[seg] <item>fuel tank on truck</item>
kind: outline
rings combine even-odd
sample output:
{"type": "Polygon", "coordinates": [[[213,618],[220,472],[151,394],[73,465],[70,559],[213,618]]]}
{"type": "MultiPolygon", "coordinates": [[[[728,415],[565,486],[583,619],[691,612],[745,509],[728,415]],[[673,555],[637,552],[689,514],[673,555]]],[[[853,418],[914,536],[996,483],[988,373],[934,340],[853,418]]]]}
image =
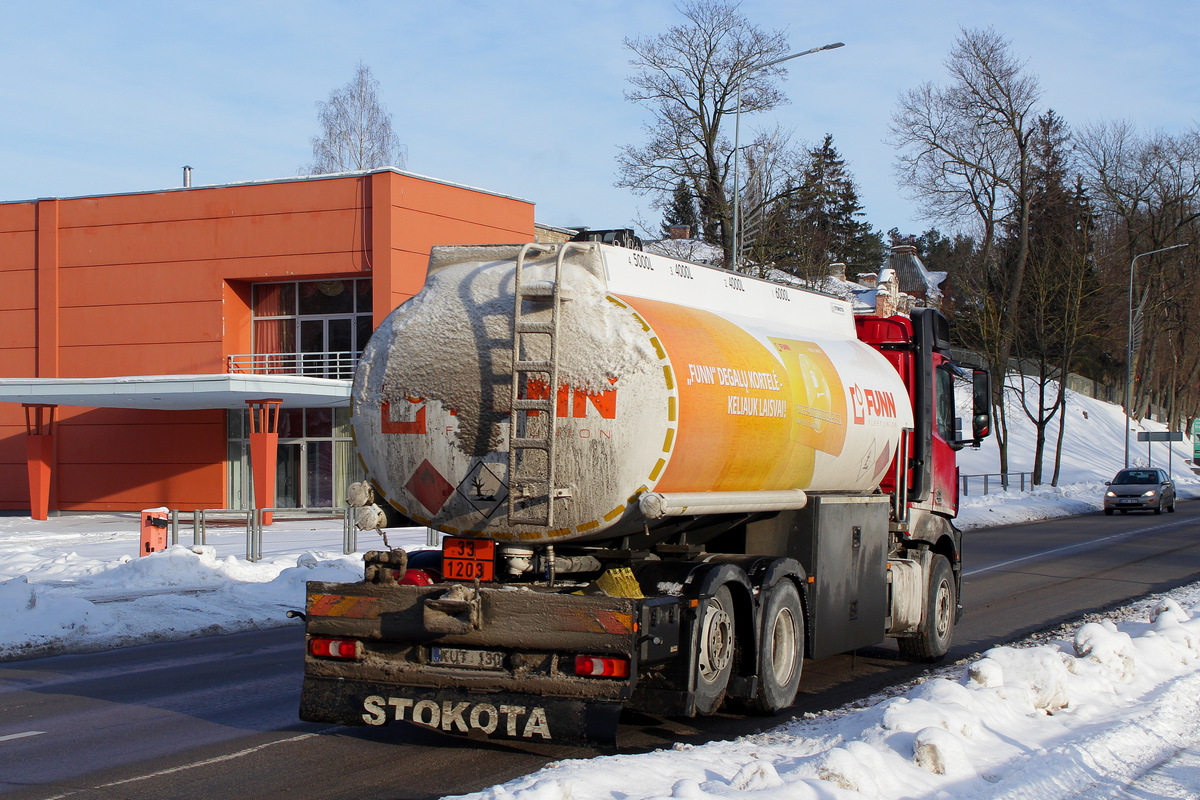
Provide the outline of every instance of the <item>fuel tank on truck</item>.
{"type": "Polygon", "coordinates": [[[610,537],[643,529],[637,498],[643,493],[792,490],[870,493],[894,460],[901,429],[913,425],[907,392],[894,368],[875,350],[857,339],[850,305],[845,300],[714,268],[598,243],[526,246],[521,277],[521,363],[513,364],[516,265],[522,245],[434,247],[423,290],[392,313],[372,336],[354,378],[352,423],[358,455],[383,498],[407,517],[447,533],[537,544],[610,537]],[[547,411],[511,410],[514,379],[519,400],[541,399],[547,411]],[[531,489],[530,475],[552,476],[553,492],[531,489]],[[540,437],[552,447],[552,458],[529,443],[540,437]],[[510,459],[514,420],[518,423],[517,458],[510,459]],[[556,282],[556,263],[562,247],[566,250],[556,282]],[[530,332],[550,329],[557,315],[557,334],[530,332]]]}

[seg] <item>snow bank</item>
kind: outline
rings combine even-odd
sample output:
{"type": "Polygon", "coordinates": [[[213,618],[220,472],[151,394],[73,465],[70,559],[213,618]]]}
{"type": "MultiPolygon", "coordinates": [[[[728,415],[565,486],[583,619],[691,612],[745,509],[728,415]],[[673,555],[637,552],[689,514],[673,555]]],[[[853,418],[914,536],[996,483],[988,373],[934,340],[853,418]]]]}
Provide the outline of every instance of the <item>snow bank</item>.
{"type": "Polygon", "coordinates": [[[699,746],[677,745],[671,750],[557,763],[534,774],[466,797],[475,800],[704,800],[751,794],[762,800],[812,800],[832,798],[1033,798],[1094,795],[1101,789],[1124,786],[1147,767],[1200,740],[1200,671],[1200,585],[1179,593],[1179,599],[1162,598],[1127,620],[1107,618],[1081,625],[1065,638],[1027,647],[998,646],[966,665],[912,686],[900,696],[877,700],[865,708],[809,715],[767,733],[699,746]]]}
{"type": "MultiPolygon", "coordinates": [[[[0,583],[0,659],[67,652],[79,652],[163,640],[278,626],[287,623],[286,610],[303,608],[306,580],[351,581],[362,579],[362,557],[304,554],[292,559],[253,564],[230,556],[218,560],[213,546],[175,547],[137,559],[125,555],[112,562],[86,566],[73,580],[34,584],[23,574],[0,583]]],[[[63,559],[66,563],[82,560],[73,553],[63,559]]],[[[41,574],[64,574],[64,570],[49,569],[41,574]]]]}

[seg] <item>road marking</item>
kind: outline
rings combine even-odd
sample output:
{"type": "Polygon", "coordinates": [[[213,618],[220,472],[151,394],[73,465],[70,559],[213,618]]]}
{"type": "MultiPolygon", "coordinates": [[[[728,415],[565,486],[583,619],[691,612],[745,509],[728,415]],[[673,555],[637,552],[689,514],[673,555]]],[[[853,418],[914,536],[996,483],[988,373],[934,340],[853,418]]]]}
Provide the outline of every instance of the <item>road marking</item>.
{"type": "Polygon", "coordinates": [[[44,735],[45,731],[27,731],[24,732],[0,736],[0,742],[8,741],[40,735],[44,735]]]}
{"type": "MultiPolygon", "coordinates": [[[[319,735],[315,733],[306,733],[286,739],[277,740],[229,754],[171,768],[93,787],[95,789],[101,789],[114,787],[146,780],[192,769],[233,760],[258,752],[272,746],[300,741],[319,735]]],[[[77,791],[51,797],[46,800],[59,800],[75,795],[77,791]]]]}
{"type": "Polygon", "coordinates": [[[1107,541],[1123,539],[1156,532],[1188,524],[1194,524],[1195,520],[1186,519],[1178,521],[1135,530],[1065,546],[1032,554],[968,571],[963,573],[964,578],[1009,566],[1023,562],[1073,550],[1090,548],[1107,541]]]}

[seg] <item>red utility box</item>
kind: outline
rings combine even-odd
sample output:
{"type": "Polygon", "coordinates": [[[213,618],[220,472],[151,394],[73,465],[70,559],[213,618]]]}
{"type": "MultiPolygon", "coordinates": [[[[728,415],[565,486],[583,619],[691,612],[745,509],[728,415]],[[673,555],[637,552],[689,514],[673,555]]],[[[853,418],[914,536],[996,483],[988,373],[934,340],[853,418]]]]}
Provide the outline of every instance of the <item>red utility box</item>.
{"type": "Polygon", "coordinates": [[[142,556],[167,549],[167,534],[169,509],[162,508],[158,509],[142,510],[141,515],[141,544],[138,555],[142,556]]]}

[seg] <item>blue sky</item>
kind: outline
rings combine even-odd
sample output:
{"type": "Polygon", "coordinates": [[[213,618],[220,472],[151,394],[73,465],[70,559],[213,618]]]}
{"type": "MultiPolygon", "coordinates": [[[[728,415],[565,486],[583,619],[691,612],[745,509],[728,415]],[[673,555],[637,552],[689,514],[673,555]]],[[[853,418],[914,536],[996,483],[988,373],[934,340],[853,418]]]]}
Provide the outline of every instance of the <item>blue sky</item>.
{"type": "MultiPolygon", "coordinates": [[[[619,227],[641,221],[656,228],[661,215],[646,199],[613,187],[618,146],[642,142],[647,113],[622,98],[630,68],[623,38],[660,32],[681,19],[670,1],[567,0],[336,2],[26,2],[0,2],[0,201],[148,190],[181,185],[182,165],[191,164],[195,185],[287,177],[312,158],[310,140],[318,131],[314,104],[348,81],[360,59],[372,69],[414,172],[533,200],[538,222],[564,226],[619,227]]],[[[1196,125],[1200,114],[1200,5],[1184,0],[1129,2],[1058,0],[999,2],[744,0],[741,11],[763,28],[785,30],[795,51],[840,40],[846,47],[792,61],[783,87],[790,104],[743,121],[744,126],[783,126],[797,142],[816,143],[828,131],[852,169],[871,225],[919,233],[929,223],[893,179],[894,150],[883,141],[898,94],[927,80],[944,81],[943,61],[960,27],[995,26],[1041,80],[1044,101],[1077,129],[1104,119],[1130,119],[1146,130],[1182,131],[1196,125]]]]}

